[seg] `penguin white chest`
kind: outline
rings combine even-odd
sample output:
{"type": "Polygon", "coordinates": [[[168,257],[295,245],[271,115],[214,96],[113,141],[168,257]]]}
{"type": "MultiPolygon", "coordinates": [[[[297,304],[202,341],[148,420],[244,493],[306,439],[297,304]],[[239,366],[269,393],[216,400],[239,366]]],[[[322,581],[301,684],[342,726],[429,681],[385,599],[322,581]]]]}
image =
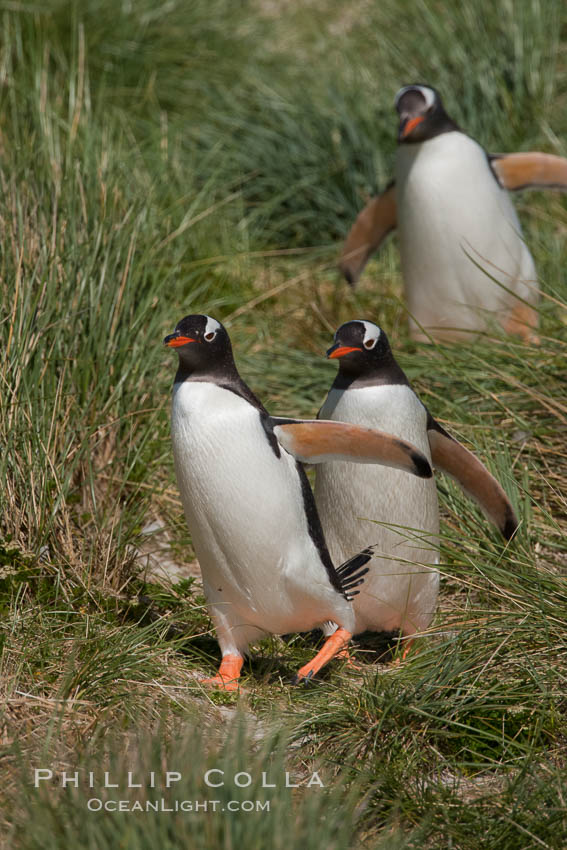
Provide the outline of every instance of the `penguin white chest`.
{"type": "Polygon", "coordinates": [[[462,133],[455,131],[441,134],[421,144],[399,145],[396,169],[396,187],[402,268],[410,310],[422,325],[476,328],[483,320],[478,311],[496,312],[516,300],[492,279],[489,275],[524,298],[534,300],[528,283],[535,282],[535,271],[531,256],[523,240],[517,214],[508,193],[501,189],[491,171],[485,151],[474,140],[462,133]]]}
{"type": "Polygon", "coordinates": [[[280,475],[280,467],[286,465],[286,459],[277,458],[262,427],[258,410],[235,393],[209,382],[184,382],[175,385],[172,408],[172,436],[175,467],[183,502],[193,533],[199,533],[201,526],[219,527],[239,531],[239,537],[251,531],[241,527],[246,521],[246,517],[259,510],[267,514],[276,513],[282,496],[288,495],[285,491],[285,476],[280,475]],[[264,486],[266,470],[276,485],[269,488],[264,486]],[[278,486],[284,483],[284,492],[278,492],[278,486]]]}
{"type": "Polygon", "coordinates": [[[269,556],[273,569],[282,561],[288,548],[291,533],[301,527],[302,503],[294,480],[297,476],[292,458],[282,450],[278,458],[263,428],[258,410],[235,393],[209,382],[186,382],[175,385],[172,409],[172,434],[175,468],[186,516],[199,555],[205,569],[210,567],[205,553],[215,554],[210,563],[220,565],[230,562],[231,575],[246,563],[264,562],[269,556]]]}
{"type": "MultiPolygon", "coordinates": [[[[317,504],[332,556],[344,560],[351,548],[353,535],[360,541],[356,545],[367,545],[382,537],[382,532],[371,520],[426,530],[436,535],[438,528],[438,514],[436,488],[433,479],[420,479],[398,470],[378,465],[363,465],[340,461],[321,465],[317,470],[315,491],[317,504]],[[334,551],[344,546],[349,547],[346,553],[334,551]],[[361,518],[353,524],[353,517],[361,518]]],[[[379,429],[411,442],[431,461],[430,449],[426,430],[427,412],[411,389],[402,385],[366,386],[343,391],[331,390],[320,414],[320,418],[330,418],[379,429]]]]}

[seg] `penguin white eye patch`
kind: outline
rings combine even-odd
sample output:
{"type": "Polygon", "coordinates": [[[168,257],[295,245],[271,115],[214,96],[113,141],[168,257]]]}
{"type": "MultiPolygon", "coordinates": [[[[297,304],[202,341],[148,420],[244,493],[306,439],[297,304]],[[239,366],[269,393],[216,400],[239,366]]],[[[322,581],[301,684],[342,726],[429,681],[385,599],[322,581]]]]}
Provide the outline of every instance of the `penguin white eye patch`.
{"type": "Polygon", "coordinates": [[[220,330],[221,326],[219,322],[211,317],[207,315],[207,320],[205,328],[203,337],[206,342],[212,342],[216,336],[217,332],[220,330]]]}
{"type": "Polygon", "coordinates": [[[425,86],[415,85],[409,85],[411,86],[406,86],[399,90],[395,98],[394,104],[396,109],[400,101],[404,94],[411,91],[417,91],[423,98],[425,102],[425,111],[427,112],[431,110],[435,103],[435,92],[430,88],[425,86]]]}
{"type": "Polygon", "coordinates": [[[381,332],[379,327],[373,323],[368,321],[367,320],[354,320],[358,322],[364,327],[363,347],[367,349],[372,349],[376,344],[381,332]]]}

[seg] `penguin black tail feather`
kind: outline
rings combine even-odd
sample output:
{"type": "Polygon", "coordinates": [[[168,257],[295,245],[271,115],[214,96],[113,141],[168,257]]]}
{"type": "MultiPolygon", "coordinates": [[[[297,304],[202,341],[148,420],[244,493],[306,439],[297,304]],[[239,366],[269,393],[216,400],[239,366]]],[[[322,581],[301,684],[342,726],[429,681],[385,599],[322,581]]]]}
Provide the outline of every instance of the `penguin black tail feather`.
{"type": "Polygon", "coordinates": [[[361,552],[347,560],[336,569],[337,575],[339,579],[344,596],[350,602],[360,592],[354,589],[364,583],[364,576],[369,572],[369,568],[365,566],[374,554],[371,548],[365,548],[361,552]]]}

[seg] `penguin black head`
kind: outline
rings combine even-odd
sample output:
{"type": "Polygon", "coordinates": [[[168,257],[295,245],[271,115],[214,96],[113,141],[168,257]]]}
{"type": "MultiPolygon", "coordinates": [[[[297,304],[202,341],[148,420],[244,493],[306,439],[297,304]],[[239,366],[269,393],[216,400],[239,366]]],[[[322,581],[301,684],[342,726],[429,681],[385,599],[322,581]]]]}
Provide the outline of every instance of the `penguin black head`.
{"type": "Polygon", "coordinates": [[[332,359],[340,358],[340,369],[361,374],[384,360],[384,357],[391,356],[391,349],[386,335],[378,326],[371,322],[362,320],[354,320],[345,323],[339,327],[334,336],[334,344],[327,352],[327,358],[332,359]]]}
{"type": "Polygon", "coordinates": [[[460,129],[457,125],[446,113],[439,93],[430,86],[416,84],[403,87],[397,94],[395,100],[395,106],[400,118],[398,133],[398,143],[417,143],[426,141],[442,133],[460,129]]]}
{"type": "Polygon", "coordinates": [[[341,325],[335,333],[333,346],[327,351],[327,358],[332,359],[339,359],[339,372],[336,383],[337,388],[352,384],[359,385],[370,383],[408,384],[407,378],[395,360],[387,337],[384,331],[372,322],[363,320],[352,320],[341,325]]]}
{"type": "Polygon", "coordinates": [[[173,333],[165,337],[164,344],[177,350],[180,362],[180,371],[189,374],[216,374],[224,372],[232,373],[235,369],[231,343],[227,331],[221,323],[207,315],[194,314],[185,317],[178,323],[173,333]]]}

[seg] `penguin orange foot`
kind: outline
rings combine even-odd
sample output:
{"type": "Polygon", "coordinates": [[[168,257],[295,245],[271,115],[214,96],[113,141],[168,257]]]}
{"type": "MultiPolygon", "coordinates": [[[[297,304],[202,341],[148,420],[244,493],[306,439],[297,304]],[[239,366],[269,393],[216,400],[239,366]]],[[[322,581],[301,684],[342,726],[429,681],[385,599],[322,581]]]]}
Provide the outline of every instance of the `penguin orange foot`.
{"type": "Polygon", "coordinates": [[[237,690],[239,686],[238,682],[243,664],[243,657],[235,654],[228,654],[223,657],[221,663],[218,674],[214,677],[201,680],[202,684],[214,686],[226,691],[230,691],[237,690]]]}
{"type": "Polygon", "coordinates": [[[409,654],[412,650],[412,647],[416,640],[412,638],[413,639],[405,640],[404,646],[401,652],[401,654],[396,656],[391,662],[392,666],[397,667],[406,660],[409,654]]]}
{"type": "Polygon", "coordinates": [[[352,637],[352,634],[343,628],[339,628],[326,640],[323,646],[312,661],[302,667],[295,676],[292,683],[297,684],[303,680],[308,681],[329,661],[340,652],[345,649],[352,637]]]}
{"type": "Polygon", "coordinates": [[[402,652],[401,659],[403,661],[405,661],[408,655],[412,649],[413,644],[415,643],[415,639],[411,639],[407,641],[406,642],[404,648],[402,652]]]}

